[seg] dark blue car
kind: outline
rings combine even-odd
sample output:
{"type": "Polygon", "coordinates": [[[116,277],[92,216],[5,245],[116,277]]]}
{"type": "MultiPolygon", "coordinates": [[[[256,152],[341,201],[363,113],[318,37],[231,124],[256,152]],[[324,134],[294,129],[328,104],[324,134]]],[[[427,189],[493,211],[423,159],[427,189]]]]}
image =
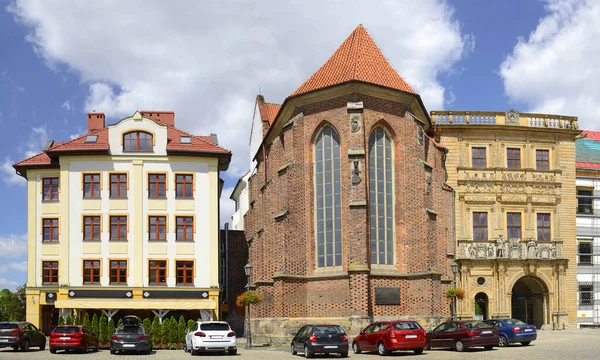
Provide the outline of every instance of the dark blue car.
{"type": "Polygon", "coordinates": [[[500,334],[499,345],[501,347],[505,347],[512,343],[520,342],[524,346],[530,345],[531,341],[538,339],[537,338],[536,326],[527,324],[520,320],[516,319],[489,319],[483,321],[486,323],[497,328],[500,334]]]}

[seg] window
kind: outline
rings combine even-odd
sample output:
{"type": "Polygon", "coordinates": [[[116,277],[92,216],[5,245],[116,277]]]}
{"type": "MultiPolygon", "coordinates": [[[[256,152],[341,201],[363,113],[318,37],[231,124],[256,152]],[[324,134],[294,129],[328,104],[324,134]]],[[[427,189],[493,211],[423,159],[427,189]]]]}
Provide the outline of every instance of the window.
{"type": "Polygon", "coordinates": [[[166,216],[149,216],[149,240],[166,240],[166,216]]]}
{"type": "Polygon", "coordinates": [[[155,285],[162,285],[166,284],[166,260],[149,260],[149,283],[155,285]]]}
{"type": "Polygon", "coordinates": [[[583,265],[591,265],[592,263],[592,242],[590,241],[580,241],[578,245],[578,252],[579,260],[578,264],[583,265]]]}
{"type": "Polygon", "coordinates": [[[317,233],[316,245],[317,267],[323,267],[342,266],[342,250],[341,241],[342,237],[341,226],[341,176],[340,143],[338,134],[331,126],[325,126],[317,136],[314,149],[315,155],[315,195],[316,199],[315,216],[317,233]]]}
{"type": "Polygon", "coordinates": [[[83,278],[83,284],[100,284],[100,260],[83,260],[84,265],[83,278]]]}
{"type": "Polygon", "coordinates": [[[43,271],[42,276],[42,280],[43,284],[58,284],[58,261],[43,261],[42,264],[43,271]]]}
{"type": "Polygon", "coordinates": [[[521,213],[507,213],[507,238],[510,239],[521,239],[521,213]]]}
{"type": "Polygon", "coordinates": [[[100,240],[101,227],[100,224],[100,216],[83,216],[84,224],[84,240],[100,240]]]}
{"type": "Polygon", "coordinates": [[[110,198],[122,198],[127,196],[127,174],[110,174],[110,198]]]}
{"type": "Polygon", "coordinates": [[[507,168],[516,169],[517,169],[521,168],[520,161],[520,149],[516,148],[508,148],[507,151],[507,168]]]}
{"type": "Polygon", "coordinates": [[[588,214],[590,215],[594,214],[593,207],[593,191],[590,189],[577,189],[577,199],[578,203],[577,212],[579,214],[588,214]]]}
{"type": "Polygon", "coordinates": [[[127,240],[127,216],[110,216],[110,231],[109,240],[127,240]]]}
{"type": "Polygon", "coordinates": [[[57,218],[53,218],[51,219],[44,219],[42,220],[43,226],[43,241],[46,242],[56,242],[59,240],[58,235],[59,234],[58,227],[58,220],[57,218]]]}
{"type": "Polygon", "coordinates": [[[473,240],[478,241],[488,241],[487,228],[487,212],[473,212],[473,240]]]}
{"type": "Polygon", "coordinates": [[[594,304],[594,293],[593,284],[591,283],[580,283],[579,286],[579,306],[582,307],[588,308],[592,308],[594,304]]]}
{"type": "Polygon", "coordinates": [[[194,285],[193,279],[194,275],[194,265],[193,261],[176,261],[176,285],[194,285]]]}
{"type": "Polygon", "coordinates": [[[148,196],[151,197],[158,198],[162,197],[166,197],[166,174],[148,174],[148,181],[149,184],[148,189],[148,196]]]}
{"type": "Polygon", "coordinates": [[[550,221],[550,213],[538,213],[537,216],[537,241],[550,241],[551,232],[550,221]]]}
{"type": "Polygon", "coordinates": [[[46,201],[54,201],[59,200],[59,179],[57,178],[43,178],[43,200],[46,201]]]}
{"type": "Polygon", "coordinates": [[[100,174],[84,174],[84,198],[95,198],[100,197],[100,174]]]}
{"type": "Polygon", "coordinates": [[[473,147],[475,148],[472,148],[472,167],[475,168],[485,168],[486,166],[486,148],[477,147],[473,147]]]}
{"type": "Polygon", "coordinates": [[[176,240],[180,240],[184,241],[193,240],[194,230],[194,218],[191,216],[176,216],[176,240]]]}
{"type": "Polygon", "coordinates": [[[127,260],[110,260],[110,284],[127,284],[127,260]]]}
{"type": "MultiPolygon", "coordinates": [[[[393,147],[390,135],[381,127],[376,127],[369,137],[369,172],[370,214],[370,237],[371,259],[371,264],[394,265],[394,210],[393,197],[394,191],[393,172],[393,147]]],[[[430,171],[428,177],[430,179],[430,171]]]]}
{"type": "Polygon", "coordinates": [[[153,151],[153,139],[152,134],[139,131],[124,134],[123,141],[123,151],[153,151]]]}
{"type": "Polygon", "coordinates": [[[549,151],[547,150],[536,150],[536,169],[541,170],[548,170],[549,168],[549,151]]]}
{"type": "Polygon", "coordinates": [[[181,198],[193,198],[193,175],[189,174],[176,174],[176,197],[181,198]]]}

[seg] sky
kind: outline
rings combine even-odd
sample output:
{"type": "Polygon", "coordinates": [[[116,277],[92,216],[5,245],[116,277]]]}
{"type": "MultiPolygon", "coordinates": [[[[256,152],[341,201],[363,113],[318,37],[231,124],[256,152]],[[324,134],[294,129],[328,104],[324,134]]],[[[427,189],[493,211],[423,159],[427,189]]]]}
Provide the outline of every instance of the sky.
{"type": "Polygon", "coordinates": [[[229,220],[235,205],[228,199],[239,177],[249,170],[248,144],[256,94],[262,94],[267,102],[280,103],[318,69],[359,24],[364,25],[393,66],[421,96],[427,110],[474,110],[534,112],[578,116],[581,129],[600,130],[600,123],[595,116],[594,99],[600,98],[600,66],[596,66],[600,53],[600,1],[557,0],[372,0],[309,0],[286,2],[275,0],[254,1],[212,0],[203,1],[117,0],[95,1],[57,0],[0,0],[0,125],[5,135],[0,143],[0,286],[12,290],[26,281],[26,180],[17,176],[11,164],[41,151],[46,140],[64,141],[86,133],[88,111],[104,112],[110,125],[140,109],[175,111],[175,127],[199,135],[218,134],[219,144],[233,152],[229,170],[221,175],[226,182],[221,201],[221,223],[229,220]]]}

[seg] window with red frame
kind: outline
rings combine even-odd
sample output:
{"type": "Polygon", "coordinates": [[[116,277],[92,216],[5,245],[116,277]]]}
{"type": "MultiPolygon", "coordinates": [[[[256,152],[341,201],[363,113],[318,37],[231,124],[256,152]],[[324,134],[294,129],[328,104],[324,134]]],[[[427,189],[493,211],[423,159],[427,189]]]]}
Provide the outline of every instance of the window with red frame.
{"type": "Polygon", "coordinates": [[[149,260],[149,283],[153,285],[162,285],[166,284],[166,260],[149,260]]]}
{"type": "Polygon", "coordinates": [[[549,213],[537,213],[537,241],[550,241],[551,234],[550,215],[549,213]]]}
{"type": "Polygon", "coordinates": [[[486,148],[479,147],[476,147],[472,148],[472,167],[475,168],[485,168],[486,166],[486,148]]]}
{"type": "Polygon", "coordinates": [[[43,200],[46,201],[54,201],[59,200],[59,179],[57,178],[43,178],[43,200]]]}
{"type": "Polygon", "coordinates": [[[166,240],[166,216],[149,216],[149,240],[166,240]]]}
{"type": "Polygon", "coordinates": [[[110,260],[110,284],[127,284],[127,260],[110,260]]]}
{"type": "Polygon", "coordinates": [[[100,216],[84,216],[84,240],[100,240],[100,216]]]}
{"type": "Polygon", "coordinates": [[[536,150],[536,169],[541,170],[549,170],[549,151],[547,150],[536,150]]]}
{"type": "Polygon", "coordinates": [[[473,212],[473,240],[478,241],[484,241],[488,240],[487,227],[487,212],[473,212]]]}
{"type": "Polygon", "coordinates": [[[176,261],[176,285],[194,285],[193,281],[194,265],[193,261],[176,261]]]}
{"type": "Polygon", "coordinates": [[[110,233],[109,240],[120,240],[122,241],[127,240],[127,216],[110,216],[110,233]]]}
{"type": "Polygon", "coordinates": [[[59,240],[58,233],[58,221],[57,217],[52,219],[43,219],[43,241],[46,242],[55,242],[59,240]]]}
{"type": "Polygon", "coordinates": [[[193,198],[193,175],[189,174],[185,175],[183,174],[176,174],[176,197],[181,198],[193,198]]]}
{"type": "Polygon", "coordinates": [[[153,141],[152,134],[144,132],[138,131],[126,133],[123,138],[123,151],[153,151],[153,141]]]}
{"type": "Polygon", "coordinates": [[[110,174],[110,198],[122,198],[127,196],[127,174],[110,174]]]}
{"type": "Polygon", "coordinates": [[[153,198],[161,198],[166,197],[166,174],[148,174],[148,197],[153,198]]]}
{"type": "Polygon", "coordinates": [[[520,162],[520,149],[516,148],[508,148],[507,151],[507,168],[517,169],[521,167],[520,162]]]}
{"type": "Polygon", "coordinates": [[[100,197],[100,174],[84,174],[84,198],[95,198],[100,197]]]}
{"type": "Polygon", "coordinates": [[[84,260],[83,284],[100,284],[100,260],[84,260]]]}
{"type": "Polygon", "coordinates": [[[176,219],[176,240],[189,241],[193,240],[194,218],[190,216],[190,217],[177,216],[176,219]]]}
{"type": "Polygon", "coordinates": [[[58,261],[43,261],[42,266],[43,269],[42,274],[42,280],[43,284],[58,284],[58,261]]]}

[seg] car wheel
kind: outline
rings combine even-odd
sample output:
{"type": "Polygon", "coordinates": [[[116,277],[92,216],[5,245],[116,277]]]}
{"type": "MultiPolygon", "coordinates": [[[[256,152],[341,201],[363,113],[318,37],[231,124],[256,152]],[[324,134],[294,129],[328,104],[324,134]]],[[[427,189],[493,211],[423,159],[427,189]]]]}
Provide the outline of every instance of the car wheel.
{"type": "Polygon", "coordinates": [[[186,352],[188,351],[187,346],[187,342],[184,342],[183,345],[183,351],[186,352]]]}
{"type": "Polygon", "coordinates": [[[11,348],[15,351],[18,351],[19,349],[19,347],[18,346],[14,346],[11,348]]]}
{"type": "Polygon", "coordinates": [[[355,342],[353,342],[352,347],[354,353],[356,354],[360,354],[361,352],[361,351],[357,343],[355,342]]]}
{"type": "Polygon", "coordinates": [[[501,335],[499,339],[499,346],[502,347],[507,347],[509,344],[507,337],[503,335],[501,335]]]}
{"type": "Polygon", "coordinates": [[[484,346],[485,350],[492,350],[493,348],[493,346],[491,345],[486,345],[488,346],[484,346]]]}
{"type": "Polygon", "coordinates": [[[293,355],[297,355],[297,351],[295,349],[294,344],[293,342],[290,346],[291,350],[291,354],[293,355]]]}
{"type": "Polygon", "coordinates": [[[115,353],[116,355],[117,351],[113,349],[110,349],[110,354],[114,355],[115,353]]]}
{"type": "Polygon", "coordinates": [[[83,348],[83,353],[87,353],[85,354],[89,353],[89,343],[86,343],[84,349],[83,348]]]}
{"type": "Polygon", "coordinates": [[[230,349],[229,351],[228,349],[228,354],[231,355],[236,355],[237,353],[237,349],[230,349]]]}
{"type": "Polygon", "coordinates": [[[46,340],[44,339],[41,344],[40,343],[39,349],[43,351],[44,349],[45,351],[46,345],[46,340]]]}
{"type": "Polygon", "coordinates": [[[417,348],[419,349],[415,349],[413,350],[416,355],[422,354],[424,349],[422,348],[417,348]]]}
{"type": "Polygon", "coordinates": [[[455,347],[456,351],[461,352],[463,352],[465,349],[463,342],[459,340],[457,340],[455,344],[455,347]]]}
{"type": "Polygon", "coordinates": [[[382,341],[377,344],[377,348],[379,355],[384,356],[389,355],[389,351],[388,351],[382,341]]]}
{"type": "Polygon", "coordinates": [[[341,355],[340,356],[343,358],[349,357],[348,356],[348,352],[343,352],[339,354],[341,355]]]}
{"type": "Polygon", "coordinates": [[[96,345],[93,350],[94,352],[98,352],[99,350],[99,343],[96,343],[96,345]]]}
{"type": "Polygon", "coordinates": [[[193,356],[199,354],[199,352],[198,352],[192,348],[190,348],[190,354],[193,356]]]}
{"type": "Polygon", "coordinates": [[[432,348],[430,343],[429,341],[426,343],[425,350],[431,350],[432,348]]]}
{"type": "Polygon", "coordinates": [[[520,343],[524,346],[528,346],[530,343],[530,341],[525,341],[520,343]]]}
{"type": "Polygon", "coordinates": [[[309,350],[307,346],[305,346],[304,349],[305,358],[311,358],[313,357],[313,353],[309,350]]]}
{"type": "Polygon", "coordinates": [[[23,342],[20,348],[22,352],[26,352],[29,351],[30,343],[29,345],[29,340],[23,340],[23,342]]]}
{"type": "Polygon", "coordinates": [[[52,348],[50,348],[50,353],[55,354],[56,354],[57,350],[52,348]]]}

